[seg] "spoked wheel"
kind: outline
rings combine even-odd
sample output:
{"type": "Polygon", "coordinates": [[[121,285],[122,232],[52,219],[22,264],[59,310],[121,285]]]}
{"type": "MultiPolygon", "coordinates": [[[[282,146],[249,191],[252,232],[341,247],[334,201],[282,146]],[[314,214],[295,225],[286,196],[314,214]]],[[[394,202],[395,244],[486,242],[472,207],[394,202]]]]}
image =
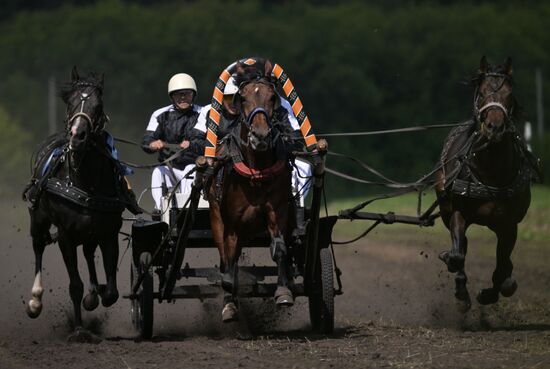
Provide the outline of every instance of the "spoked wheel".
{"type": "Polygon", "coordinates": [[[319,261],[320,264],[317,272],[317,276],[316,280],[319,285],[313,287],[309,295],[309,306],[310,318],[313,330],[325,334],[332,333],[334,328],[334,294],[333,265],[332,256],[329,248],[324,248],[320,250],[319,261]]]}
{"type": "MultiPolygon", "coordinates": [[[[137,293],[137,298],[131,300],[131,307],[132,321],[135,328],[140,334],[141,338],[149,339],[152,337],[153,325],[153,314],[154,310],[153,297],[153,282],[152,267],[149,266],[148,270],[145,273],[143,281],[137,293]]],[[[131,275],[132,287],[139,277],[140,273],[144,266],[151,264],[152,257],[149,252],[143,252],[140,256],[140,266],[136,266],[132,260],[131,275]]]]}

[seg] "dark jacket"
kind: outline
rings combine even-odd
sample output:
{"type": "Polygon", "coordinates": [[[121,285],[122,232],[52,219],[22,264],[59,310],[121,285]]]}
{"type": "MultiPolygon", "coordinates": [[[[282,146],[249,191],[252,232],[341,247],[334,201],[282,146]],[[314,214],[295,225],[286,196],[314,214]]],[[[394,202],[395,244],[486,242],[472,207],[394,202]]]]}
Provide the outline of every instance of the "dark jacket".
{"type": "MultiPolygon", "coordinates": [[[[205,141],[206,133],[194,128],[199,114],[198,109],[191,108],[185,111],[171,109],[160,114],[157,118],[158,125],[155,131],[147,130],[143,137],[142,143],[144,151],[152,154],[154,151],[147,148],[151,142],[159,139],[167,143],[174,144],[178,144],[187,139],[190,143],[189,148],[177,158],[172,161],[172,166],[177,169],[183,170],[187,165],[195,163],[196,157],[204,153],[205,141]]],[[[158,152],[158,158],[159,162],[163,161],[173,155],[176,151],[166,148],[158,152]]]]}

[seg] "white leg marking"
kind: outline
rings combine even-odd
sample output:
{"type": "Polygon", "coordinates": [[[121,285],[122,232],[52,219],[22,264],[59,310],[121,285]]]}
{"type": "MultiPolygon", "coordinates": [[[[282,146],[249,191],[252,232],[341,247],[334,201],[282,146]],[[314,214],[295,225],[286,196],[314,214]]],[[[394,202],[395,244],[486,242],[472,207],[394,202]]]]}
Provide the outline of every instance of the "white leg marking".
{"type": "Polygon", "coordinates": [[[42,309],[42,305],[41,298],[44,290],[42,284],[41,271],[36,274],[33,286],[31,291],[32,297],[28,304],[27,314],[32,318],[37,318],[40,314],[42,309]]]}

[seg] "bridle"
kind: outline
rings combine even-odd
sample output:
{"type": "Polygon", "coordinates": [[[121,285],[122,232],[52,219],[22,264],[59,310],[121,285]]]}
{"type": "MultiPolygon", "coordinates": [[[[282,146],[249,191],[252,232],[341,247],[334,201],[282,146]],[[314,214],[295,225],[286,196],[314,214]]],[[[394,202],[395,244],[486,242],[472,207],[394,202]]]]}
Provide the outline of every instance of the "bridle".
{"type": "Polygon", "coordinates": [[[488,73],[484,73],[479,77],[493,77],[502,78],[496,89],[492,87],[492,92],[488,96],[482,97],[479,91],[479,83],[476,89],[474,95],[473,108],[476,121],[482,129],[485,123],[482,119],[483,113],[495,109],[500,109],[504,113],[505,119],[505,126],[507,130],[513,122],[512,119],[514,104],[509,110],[501,103],[497,101],[491,100],[491,97],[497,93],[503,86],[505,82],[510,80],[510,76],[503,73],[495,73],[492,72],[488,73]],[[480,106],[484,101],[484,104],[480,106]]]}
{"type": "MultiPolygon", "coordinates": [[[[80,117],[84,119],[89,128],[91,133],[96,134],[105,128],[105,124],[109,121],[109,117],[102,111],[98,121],[96,125],[93,125],[94,121],[92,117],[84,112],[84,105],[92,95],[92,94],[85,90],[80,92],[80,110],[76,112],[69,116],[69,109],[67,109],[67,115],[66,119],[67,125],[67,131],[71,131],[70,130],[75,120],[80,117]]],[[[83,82],[78,82],[74,85],[85,87],[90,87],[101,91],[101,88],[95,84],[83,82]]]]}
{"type": "MultiPolygon", "coordinates": [[[[249,114],[245,119],[246,124],[250,127],[253,119],[256,114],[261,113],[265,115],[267,119],[266,120],[271,130],[272,125],[270,119],[268,112],[264,109],[260,107],[255,107],[249,114]]],[[[275,89],[275,85],[264,77],[258,77],[250,81],[245,81],[239,84],[239,92],[247,85],[251,83],[257,84],[261,84],[271,86],[275,89]]],[[[256,87],[255,92],[257,92],[258,87],[256,87]]]]}
{"type": "MultiPolygon", "coordinates": [[[[252,123],[255,116],[259,114],[264,114],[266,118],[266,122],[268,126],[268,130],[265,139],[268,149],[273,143],[274,139],[269,139],[272,134],[273,125],[271,119],[267,110],[261,107],[256,107],[245,117],[243,113],[243,121],[247,127],[249,131],[247,135],[247,140],[244,146],[248,146],[250,143],[252,134],[252,123]]],[[[246,81],[242,82],[239,86],[239,92],[247,85],[251,83],[258,84],[262,84],[274,87],[274,84],[262,77],[263,78],[257,78],[251,81],[246,81]]],[[[258,93],[258,87],[255,87],[254,93],[258,93]]],[[[243,98],[239,94],[239,98],[243,98]]]]}
{"type": "MultiPolygon", "coordinates": [[[[69,107],[67,107],[67,115],[66,119],[67,125],[67,132],[70,136],[70,133],[75,121],[79,118],[84,119],[90,133],[95,136],[99,134],[104,128],[109,119],[108,117],[102,109],[97,121],[97,124],[94,125],[94,118],[85,112],[84,111],[84,107],[92,95],[94,90],[101,92],[101,87],[92,83],[79,81],[74,84],[75,87],[84,87],[83,91],[79,91],[80,97],[79,95],[80,101],[76,109],[73,109],[73,114],[69,116],[69,107]]],[[[84,155],[81,155],[80,158],[74,156],[75,149],[69,144],[65,150],[69,153],[73,153],[73,155],[69,155],[69,159],[67,162],[69,167],[68,182],[72,182],[70,178],[73,171],[77,173],[86,155],[87,149],[84,150],[84,155]]],[[[89,140],[86,140],[85,147],[88,147],[89,140]]],[[[92,139],[92,143],[95,147],[95,144],[92,139]]]]}

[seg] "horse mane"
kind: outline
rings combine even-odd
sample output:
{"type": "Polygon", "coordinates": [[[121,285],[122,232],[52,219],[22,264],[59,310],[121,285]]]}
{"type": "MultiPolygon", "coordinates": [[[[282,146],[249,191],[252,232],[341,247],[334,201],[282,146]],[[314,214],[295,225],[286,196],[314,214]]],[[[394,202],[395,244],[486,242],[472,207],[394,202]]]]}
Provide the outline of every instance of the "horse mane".
{"type": "Polygon", "coordinates": [[[96,88],[99,92],[101,96],[103,92],[103,77],[101,74],[94,72],[89,72],[87,76],[83,77],[79,77],[77,80],[73,80],[69,82],[64,83],[60,88],[59,95],[65,103],[68,103],[68,100],[74,91],[80,87],[88,86],[96,88]]]}

